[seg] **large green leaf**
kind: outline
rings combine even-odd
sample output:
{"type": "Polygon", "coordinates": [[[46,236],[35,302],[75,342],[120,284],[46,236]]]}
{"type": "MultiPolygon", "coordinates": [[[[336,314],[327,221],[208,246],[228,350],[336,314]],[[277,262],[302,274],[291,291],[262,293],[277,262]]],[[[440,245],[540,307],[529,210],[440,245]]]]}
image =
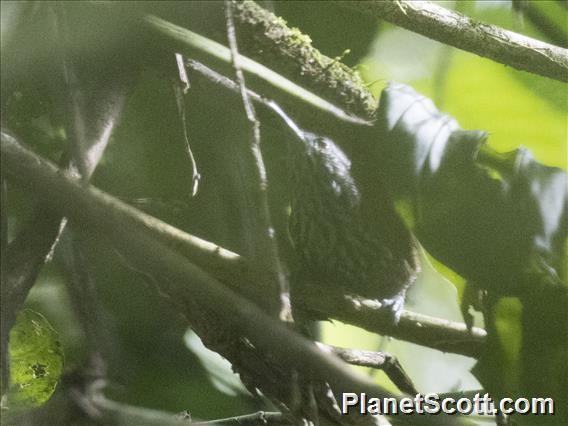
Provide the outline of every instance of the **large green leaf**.
{"type": "Polygon", "coordinates": [[[51,397],[62,374],[64,359],[62,349],[59,342],[57,333],[44,316],[34,311],[25,308],[18,315],[17,320],[10,334],[10,366],[11,380],[10,387],[2,402],[2,409],[15,410],[38,407],[44,404],[51,397]]]}
{"type": "Polygon", "coordinates": [[[527,150],[521,149],[505,154],[498,154],[484,147],[487,135],[483,131],[463,131],[453,118],[439,112],[430,100],[404,85],[392,84],[382,93],[378,127],[382,143],[380,149],[385,166],[385,175],[396,192],[395,196],[411,209],[411,221],[420,240],[433,256],[466,278],[499,294],[521,295],[534,273],[541,273],[562,276],[564,272],[564,244],[566,237],[568,186],[565,173],[561,169],[545,166],[535,161],[527,150]]]}
{"type": "Polygon", "coordinates": [[[501,155],[485,146],[487,135],[480,131],[463,131],[453,118],[438,111],[430,100],[404,85],[390,84],[382,94],[378,126],[385,177],[396,191],[395,196],[408,210],[406,214],[422,244],[439,261],[487,292],[485,309],[488,338],[487,350],[474,371],[486,389],[496,396],[550,396],[555,398],[561,411],[566,402],[568,384],[566,369],[568,358],[568,288],[562,280],[566,273],[565,257],[568,213],[568,184],[566,174],[562,169],[546,166],[536,161],[528,150],[522,148],[501,155]]]}

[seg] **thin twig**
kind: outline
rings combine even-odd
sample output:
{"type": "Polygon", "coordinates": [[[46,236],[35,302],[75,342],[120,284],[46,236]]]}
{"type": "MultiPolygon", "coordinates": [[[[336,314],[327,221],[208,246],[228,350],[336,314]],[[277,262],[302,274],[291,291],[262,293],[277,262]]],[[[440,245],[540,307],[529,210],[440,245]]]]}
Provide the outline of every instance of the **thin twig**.
{"type": "Polygon", "coordinates": [[[127,404],[115,401],[105,397],[101,390],[96,389],[83,396],[95,407],[101,412],[102,419],[108,419],[117,424],[142,424],[148,426],[156,425],[165,426],[194,426],[233,425],[248,426],[263,425],[270,426],[293,425],[283,414],[276,412],[265,412],[261,411],[246,415],[238,416],[215,420],[203,421],[193,419],[188,412],[176,414],[127,404]]]}
{"type": "Polygon", "coordinates": [[[231,56],[231,61],[233,65],[240,90],[243,103],[247,118],[255,131],[254,138],[254,144],[260,145],[260,131],[259,133],[260,124],[257,120],[253,105],[251,103],[248,97],[244,76],[241,68],[234,23],[234,18],[232,8],[232,4],[230,0],[225,0],[225,15],[227,26],[227,35],[231,56]]]}
{"type": "Polygon", "coordinates": [[[406,373],[395,356],[385,352],[380,352],[347,348],[342,348],[317,342],[318,346],[335,354],[344,361],[353,365],[382,370],[399,389],[401,391],[410,395],[414,395],[419,393],[416,388],[411,379],[406,373]]]}
{"type": "Polygon", "coordinates": [[[460,354],[476,358],[480,357],[484,348],[487,335],[487,331],[473,326],[470,331],[465,324],[439,318],[435,318],[420,314],[407,311],[403,311],[399,324],[395,327],[389,327],[389,319],[381,311],[381,306],[379,302],[372,300],[357,300],[345,297],[336,297],[308,292],[302,292],[297,299],[303,309],[309,309],[314,312],[320,312],[323,317],[331,317],[340,321],[357,326],[371,332],[390,336],[442,351],[460,354]]]}
{"type": "Polygon", "coordinates": [[[234,425],[243,426],[248,426],[263,425],[268,426],[291,425],[295,424],[290,419],[285,417],[283,414],[276,412],[261,412],[263,411],[251,414],[215,420],[191,423],[192,426],[210,426],[219,425],[230,426],[234,425]]]}
{"type": "Polygon", "coordinates": [[[406,29],[440,42],[481,56],[511,67],[568,83],[568,50],[492,25],[481,22],[427,1],[416,2],[406,1],[394,1],[372,0],[374,1],[337,2],[348,7],[353,8],[375,18],[379,18],[406,29]],[[399,5],[403,5],[403,11],[399,5]]]}
{"type": "MultiPolygon", "coordinates": [[[[327,101],[287,79],[265,66],[240,54],[240,67],[249,74],[275,88],[283,95],[287,96],[298,104],[298,102],[308,105],[327,119],[332,116],[341,122],[358,125],[370,125],[369,121],[348,113],[341,108],[327,101]]],[[[153,15],[143,17],[143,22],[150,32],[158,35],[164,38],[189,57],[204,58],[208,61],[216,61],[226,64],[231,64],[231,53],[229,49],[221,44],[200,35],[196,33],[153,15]]]]}
{"type": "Polygon", "coordinates": [[[258,266],[260,272],[268,266],[268,272],[272,279],[264,285],[276,285],[277,289],[268,289],[268,295],[277,295],[278,299],[282,305],[278,309],[278,315],[283,319],[290,317],[290,312],[285,303],[284,295],[287,289],[285,275],[279,259],[279,255],[269,210],[267,193],[268,185],[266,170],[261,150],[261,141],[260,124],[246,87],[245,78],[240,63],[231,0],[225,0],[225,15],[227,27],[227,36],[230,48],[231,58],[239,88],[240,93],[249,128],[249,147],[256,170],[257,188],[252,188],[249,196],[252,201],[252,205],[246,207],[252,208],[248,214],[257,216],[256,220],[251,221],[256,229],[249,230],[254,237],[250,251],[253,255],[252,261],[258,266]]]}
{"type": "MultiPolygon", "coordinates": [[[[303,132],[289,116],[282,110],[277,103],[270,99],[261,96],[255,92],[247,89],[247,94],[250,99],[261,107],[279,121],[285,123],[287,131],[290,131],[292,137],[304,138],[303,132]]],[[[187,60],[186,66],[199,74],[213,84],[226,88],[234,94],[239,94],[240,89],[237,83],[209,68],[200,62],[193,60],[187,60]]]]}
{"type": "Polygon", "coordinates": [[[197,194],[199,183],[201,177],[198,171],[197,164],[190,144],[187,126],[186,111],[184,95],[186,94],[190,87],[189,79],[188,79],[183,61],[183,58],[181,54],[176,53],[175,55],[179,78],[179,81],[174,81],[173,88],[179,118],[181,123],[185,146],[185,150],[192,168],[192,179],[190,196],[193,197],[197,194]]]}
{"type": "Polygon", "coordinates": [[[86,391],[73,397],[82,407],[90,407],[90,411],[96,410],[97,414],[96,418],[100,421],[106,421],[114,424],[156,426],[202,426],[225,425],[258,426],[262,425],[269,426],[293,425],[283,414],[276,412],[258,412],[250,414],[215,420],[204,421],[193,419],[189,411],[174,413],[137,406],[115,401],[106,397],[103,392],[104,384],[94,382],[86,391]]]}

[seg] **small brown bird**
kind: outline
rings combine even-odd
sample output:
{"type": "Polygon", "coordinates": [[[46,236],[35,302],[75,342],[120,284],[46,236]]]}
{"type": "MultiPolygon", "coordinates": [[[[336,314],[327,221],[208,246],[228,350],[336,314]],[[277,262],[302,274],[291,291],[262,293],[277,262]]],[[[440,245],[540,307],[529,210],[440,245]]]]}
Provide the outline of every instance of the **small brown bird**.
{"type": "Polygon", "coordinates": [[[351,172],[351,162],[345,154],[331,139],[305,132],[300,145],[292,148],[291,211],[289,222],[289,232],[298,258],[300,271],[296,275],[301,277],[301,282],[292,281],[292,295],[296,285],[309,285],[321,290],[379,300],[392,316],[394,324],[398,323],[405,299],[407,289],[413,283],[420,268],[415,240],[396,213],[392,202],[381,206],[381,211],[370,214],[362,210],[368,207],[351,172]]]}

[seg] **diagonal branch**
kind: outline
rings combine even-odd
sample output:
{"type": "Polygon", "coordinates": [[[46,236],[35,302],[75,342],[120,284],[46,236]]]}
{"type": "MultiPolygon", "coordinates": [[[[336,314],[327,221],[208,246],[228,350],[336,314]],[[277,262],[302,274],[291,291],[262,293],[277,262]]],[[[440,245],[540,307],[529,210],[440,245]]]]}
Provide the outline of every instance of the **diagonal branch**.
{"type": "Polygon", "coordinates": [[[398,0],[394,1],[375,1],[340,2],[347,7],[354,8],[374,18],[379,18],[442,43],[485,57],[499,63],[521,70],[568,83],[568,50],[492,25],[483,23],[456,12],[444,8],[428,1],[415,2],[398,0]]]}
{"type": "Polygon", "coordinates": [[[376,107],[376,101],[370,92],[359,74],[336,58],[326,56],[313,46],[310,37],[304,34],[298,28],[290,28],[282,18],[276,16],[253,1],[248,0],[235,3],[235,20],[243,41],[241,51],[253,59],[258,60],[280,74],[300,84],[312,92],[316,93],[353,114],[368,119],[372,118],[376,107]]]}
{"type": "MultiPolygon", "coordinates": [[[[244,239],[248,242],[248,253],[251,257],[250,261],[266,279],[262,279],[263,287],[258,290],[265,294],[265,304],[271,313],[278,314],[283,318],[290,316],[285,307],[283,295],[286,290],[285,276],[279,257],[268,204],[268,185],[266,169],[261,150],[261,139],[260,122],[256,115],[255,109],[249,97],[244,75],[240,65],[241,60],[238,50],[233,11],[233,5],[231,1],[225,0],[225,14],[227,29],[227,38],[230,46],[231,60],[239,87],[239,90],[248,124],[249,140],[249,145],[245,151],[256,169],[243,173],[248,176],[243,180],[251,180],[254,185],[244,185],[244,197],[246,201],[245,209],[247,213],[243,218],[249,229],[245,229],[244,239]]],[[[246,164],[243,168],[250,169],[246,164]]]]}
{"type": "MultiPolygon", "coordinates": [[[[311,115],[325,119],[329,122],[329,117],[333,117],[342,122],[357,125],[370,125],[369,121],[358,117],[327,101],[282,76],[271,69],[247,57],[240,55],[240,66],[250,76],[254,78],[255,83],[264,83],[264,87],[270,87],[284,97],[291,103],[297,106],[303,104],[308,106],[311,115]]],[[[142,24],[148,29],[150,34],[156,35],[173,48],[180,51],[189,57],[226,66],[231,63],[230,50],[221,44],[196,33],[153,15],[147,15],[142,20],[142,24]]],[[[373,114],[374,108],[368,110],[367,117],[373,114]]],[[[334,83],[340,86],[338,78],[334,83]]],[[[348,106],[346,102],[342,107],[348,106]]],[[[367,97],[372,96],[367,92],[367,97]]]]}
{"type": "Polygon", "coordinates": [[[400,390],[410,395],[415,395],[419,393],[416,388],[411,379],[404,370],[395,356],[385,352],[380,352],[336,347],[318,342],[317,344],[324,350],[334,353],[344,361],[352,365],[367,367],[375,369],[381,369],[400,390]]]}

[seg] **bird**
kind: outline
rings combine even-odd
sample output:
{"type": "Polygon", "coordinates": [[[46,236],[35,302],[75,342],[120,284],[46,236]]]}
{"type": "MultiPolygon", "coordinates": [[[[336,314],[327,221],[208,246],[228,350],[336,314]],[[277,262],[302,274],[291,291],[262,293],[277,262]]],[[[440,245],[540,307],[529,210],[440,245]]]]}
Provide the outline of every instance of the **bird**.
{"type": "Polygon", "coordinates": [[[394,325],[398,324],[403,308],[407,290],[413,284],[420,269],[416,240],[397,214],[393,203],[386,196],[378,212],[368,212],[371,203],[365,203],[365,195],[353,175],[351,160],[333,140],[327,137],[305,131],[298,134],[299,141],[290,150],[290,209],[288,230],[297,261],[297,270],[292,274],[291,285],[292,300],[298,286],[310,286],[318,290],[379,301],[394,325]]]}

